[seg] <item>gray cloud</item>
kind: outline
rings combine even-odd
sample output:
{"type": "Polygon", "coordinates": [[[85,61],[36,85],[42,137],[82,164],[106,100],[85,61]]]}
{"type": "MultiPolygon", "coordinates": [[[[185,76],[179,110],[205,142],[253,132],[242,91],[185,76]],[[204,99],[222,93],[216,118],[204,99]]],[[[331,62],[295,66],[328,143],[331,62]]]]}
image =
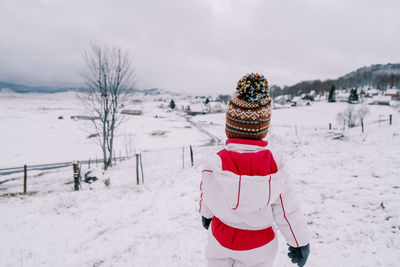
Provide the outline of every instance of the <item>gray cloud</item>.
{"type": "Polygon", "coordinates": [[[0,79],[46,85],[81,85],[79,73],[82,63],[81,52],[89,47],[92,41],[120,46],[130,51],[135,63],[139,87],[157,87],[195,93],[232,92],[236,81],[245,73],[255,71],[263,72],[272,84],[291,84],[301,80],[334,78],[361,66],[377,63],[400,62],[400,34],[400,2],[396,0],[356,0],[352,1],[338,0],[273,1],[251,0],[168,0],[127,1],[123,0],[52,1],[48,0],[0,0],[0,79]]]}

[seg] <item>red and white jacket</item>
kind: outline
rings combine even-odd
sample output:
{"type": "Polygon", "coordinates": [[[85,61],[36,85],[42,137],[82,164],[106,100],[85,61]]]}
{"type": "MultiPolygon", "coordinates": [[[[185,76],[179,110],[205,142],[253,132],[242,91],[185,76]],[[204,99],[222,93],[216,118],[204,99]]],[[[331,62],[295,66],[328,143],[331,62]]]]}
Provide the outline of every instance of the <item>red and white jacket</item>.
{"type": "Polygon", "coordinates": [[[284,166],[280,162],[276,163],[272,154],[267,148],[268,142],[264,141],[237,139],[227,139],[225,148],[207,159],[203,167],[200,187],[201,193],[199,212],[206,218],[213,218],[211,229],[213,235],[222,246],[234,250],[248,250],[262,246],[274,239],[275,235],[272,226],[274,222],[277,226],[290,246],[297,247],[303,246],[308,243],[310,237],[306,223],[290,185],[289,178],[284,166]]]}

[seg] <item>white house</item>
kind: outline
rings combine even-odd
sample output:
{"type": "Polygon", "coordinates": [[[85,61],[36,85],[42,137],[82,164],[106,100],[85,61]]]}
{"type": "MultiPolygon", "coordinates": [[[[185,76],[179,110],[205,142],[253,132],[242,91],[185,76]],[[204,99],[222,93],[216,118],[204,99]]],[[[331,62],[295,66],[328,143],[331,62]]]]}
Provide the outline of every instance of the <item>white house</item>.
{"type": "Polygon", "coordinates": [[[292,99],[291,104],[293,106],[302,106],[311,105],[312,103],[312,101],[310,100],[305,100],[304,98],[304,101],[301,97],[297,96],[292,99]]]}
{"type": "Polygon", "coordinates": [[[204,104],[202,103],[195,103],[187,106],[186,111],[188,115],[194,115],[205,114],[206,112],[206,108],[204,104]]]}
{"type": "Polygon", "coordinates": [[[390,96],[383,96],[377,95],[372,98],[372,103],[370,104],[385,105],[390,105],[390,103],[392,99],[392,97],[390,96]]]}
{"type": "Polygon", "coordinates": [[[210,102],[205,105],[205,112],[210,113],[221,113],[225,112],[226,108],[226,105],[224,103],[220,102],[210,102]]]}
{"type": "Polygon", "coordinates": [[[282,95],[275,98],[272,103],[273,108],[277,109],[280,108],[289,108],[291,105],[290,101],[288,101],[288,96],[286,95],[282,95]]]}
{"type": "Polygon", "coordinates": [[[339,92],[336,96],[336,101],[339,102],[348,102],[350,95],[350,93],[346,92],[339,92]]]}
{"type": "Polygon", "coordinates": [[[133,110],[125,109],[120,113],[127,115],[143,115],[143,111],[139,109],[133,110]]]}
{"type": "Polygon", "coordinates": [[[365,92],[365,96],[367,97],[371,97],[379,95],[380,92],[378,90],[374,89],[370,89],[366,91],[365,92]]]}

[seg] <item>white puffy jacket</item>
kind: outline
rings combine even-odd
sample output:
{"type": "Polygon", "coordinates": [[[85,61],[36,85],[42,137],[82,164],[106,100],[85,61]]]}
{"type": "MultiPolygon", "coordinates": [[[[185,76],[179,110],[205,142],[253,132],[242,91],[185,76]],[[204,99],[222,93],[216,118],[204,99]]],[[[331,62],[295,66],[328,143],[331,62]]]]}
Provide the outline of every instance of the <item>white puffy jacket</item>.
{"type": "Polygon", "coordinates": [[[306,223],[290,185],[288,174],[281,162],[276,164],[271,152],[267,148],[267,141],[260,141],[240,139],[227,139],[226,148],[220,151],[215,155],[208,158],[203,166],[201,184],[200,183],[201,194],[199,211],[201,215],[207,218],[217,217],[223,223],[238,230],[262,230],[270,227],[275,223],[285,238],[288,244],[294,247],[305,246],[309,241],[309,234],[306,223]]]}

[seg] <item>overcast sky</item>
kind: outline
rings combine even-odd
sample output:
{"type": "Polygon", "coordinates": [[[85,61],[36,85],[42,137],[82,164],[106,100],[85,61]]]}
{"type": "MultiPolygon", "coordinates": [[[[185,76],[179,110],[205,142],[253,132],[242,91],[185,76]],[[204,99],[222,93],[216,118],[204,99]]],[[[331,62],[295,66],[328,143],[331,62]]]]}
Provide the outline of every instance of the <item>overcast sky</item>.
{"type": "Polygon", "coordinates": [[[79,71],[82,66],[82,52],[90,47],[91,42],[101,43],[118,46],[128,50],[132,56],[137,74],[137,86],[141,88],[156,87],[190,93],[232,93],[240,77],[248,72],[262,72],[271,84],[290,85],[303,80],[335,78],[362,66],[379,63],[400,62],[400,0],[394,0],[273,0],[107,0],[0,0],[0,80],[37,85],[82,85],[79,71]]]}

